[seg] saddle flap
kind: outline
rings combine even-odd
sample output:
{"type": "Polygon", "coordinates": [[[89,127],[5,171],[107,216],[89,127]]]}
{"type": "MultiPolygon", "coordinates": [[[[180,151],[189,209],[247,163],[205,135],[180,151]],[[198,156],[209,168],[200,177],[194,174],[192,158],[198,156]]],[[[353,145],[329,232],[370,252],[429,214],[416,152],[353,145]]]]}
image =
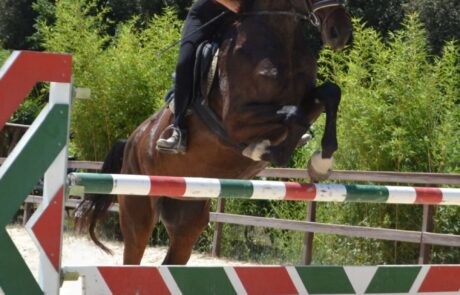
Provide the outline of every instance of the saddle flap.
{"type": "Polygon", "coordinates": [[[194,85],[193,100],[205,100],[209,93],[216,74],[218,53],[219,49],[219,45],[215,42],[204,41],[206,42],[201,43],[197,50],[196,54],[196,58],[194,72],[194,85]]]}

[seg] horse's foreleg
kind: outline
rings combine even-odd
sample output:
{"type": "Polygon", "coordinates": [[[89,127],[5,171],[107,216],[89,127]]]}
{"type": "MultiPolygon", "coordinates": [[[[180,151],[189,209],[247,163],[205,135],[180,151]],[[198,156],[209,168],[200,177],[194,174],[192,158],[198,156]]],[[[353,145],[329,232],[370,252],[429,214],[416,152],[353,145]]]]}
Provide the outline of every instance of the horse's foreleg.
{"type": "Polygon", "coordinates": [[[307,116],[303,109],[298,107],[294,107],[288,106],[279,111],[279,113],[285,113],[284,125],[288,132],[288,135],[283,142],[277,145],[272,145],[269,150],[269,152],[264,154],[262,159],[266,161],[272,162],[278,166],[286,166],[291,158],[292,153],[299,144],[299,141],[309,128],[310,124],[307,116]]]}
{"type": "Polygon", "coordinates": [[[286,130],[283,123],[287,115],[279,110],[281,106],[269,104],[246,104],[228,114],[226,120],[226,128],[231,138],[238,142],[248,144],[265,140],[269,141],[273,144],[277,144],[283,141],[286,135],[286,130]]]}
{"type": "Polygon", "coordinates": [[[321,143],[322,149],[322,153],[315,153],[310,160],[308,169],[311,177],[316,180],[327,178],[333,165],[333,155],[338,147],[336,127],[337,113],[341,98],[341,90],[335,83],[327,82],[315,89],[315,97],[324,107],[326,115],[326,125],[321,143]]]}
{"type": "Polygon", "coordinates": [[[248,104],[230,112],[227,116],[226,120],[227,124],[226,128],[231,138],[240,143],[248,145],[242,152],[243,155],[255,161],[259,161],[266,158],[270,148],[279,144],[285,140],[288,135],[289,130],[285,123],[291,111],[278,105],[268,104],[248,104]]]}

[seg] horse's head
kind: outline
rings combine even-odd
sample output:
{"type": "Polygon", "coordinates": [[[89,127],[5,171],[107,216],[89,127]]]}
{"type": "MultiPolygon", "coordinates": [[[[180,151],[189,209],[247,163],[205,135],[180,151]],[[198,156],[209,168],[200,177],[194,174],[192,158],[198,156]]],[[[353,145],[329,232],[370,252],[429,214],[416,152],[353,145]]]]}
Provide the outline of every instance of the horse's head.
{"type": "Polygon", "coordinates": [[[251,7],[245,7],[252,11],[242,14],[249,15],[263,15],[275,17],[278,23],[280,20],[279,16],[283,15],[294,20],[307,20],[320,31],[322,40],[324,44],[329,46],[334,50],[340,50],[345,46],[351,37],[352,29],[352,25],[351,18],[347,12],[343,4],[343,0],[256,0],[251,7]]]}
{"type": "Polygon", "coordinates": [[[351,37],[352,27],[351,19],[344,6],[340,0],[307,0],[311,20],[314,25],[317,26],[321,34],[323,43],[329,46],[334,50],[340,50],[345,46],[351,37]]]}

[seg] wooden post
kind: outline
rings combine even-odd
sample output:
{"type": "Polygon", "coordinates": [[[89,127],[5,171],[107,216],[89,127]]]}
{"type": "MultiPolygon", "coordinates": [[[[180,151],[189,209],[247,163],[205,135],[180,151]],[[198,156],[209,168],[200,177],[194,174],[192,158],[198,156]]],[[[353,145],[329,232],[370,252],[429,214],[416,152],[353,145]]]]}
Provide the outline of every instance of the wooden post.
{"type": "Polygon", "coordinates": [[[434,229],[434,214],[435,210],[434,206],[430,205],[423,205],[423,213],[422,230],[421,228],[422,234],[422,239],[420,244],[419,259],[418,263],[421,264],[429,264],[431,259],[431,247],[429,244],[425,244],[423,241],[423,233],[428,232],[432,232],[434,229]]]}
{"type": "MultiPolygon", "coordinates": [[[[314,233],[312,232],[306,232],[304,236],[304,248],[303,261],[304,265],[310,265],[312,261],[313,251],[313,245],[314,233]]],[[[307,210],[307,216],[306,220],[309,222],[315,222],[316,220],[316,202],[309,202],[307,210]]]]}
{"type": "MultiPolygon", "coordinates": [[[[213,239],[212,256],[215,257],[220,257],[221,255],[221,243],[223,227],[223,223],[216,223],[216,226],[213,239]]],[[[218,199],[217,204],[216,213],[221,213],[225,212],[225,199],[218,199]]]]}
{"type": "Polygon", "coordinates": [[[31,203],[29,203],[25,202],[23,206],[23,216],[22,225],[25,226],[28,221],[30,217],[33,213],[33,206],[35,206],[31,203]]]}

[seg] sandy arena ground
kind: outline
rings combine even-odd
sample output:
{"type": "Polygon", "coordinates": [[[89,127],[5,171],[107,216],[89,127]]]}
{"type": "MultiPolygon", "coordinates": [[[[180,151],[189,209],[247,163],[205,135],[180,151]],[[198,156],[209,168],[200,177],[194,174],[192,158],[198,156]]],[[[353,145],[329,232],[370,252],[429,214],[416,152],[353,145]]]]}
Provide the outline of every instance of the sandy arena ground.
{"type": "MultiPolygon", "coordinates": [[[[62,265],[76,266],[85,265],[122,265],[122,261],[123,243],[104,241],[104,244],[110,248],[114,252],[113,256],[107,254],[94,245],[89,239],[82,237],[76,237],[68,234],[64,234],[63,250],[62,265]]],[[[38,277],[38,265],[39,257],[38,252],[33,242],[24,228],[17,226],[8,226],[7,230],[24,258],[27,264],[36,278],[38,277]]],[[[193,253],[188,265],[201,266],[244,265],[252,265],[248,263],[218,259],[206,256],[199,253],[193,253]]],[[[149,247],[146,251],[141,265],[153,266],[160,265],[166,253],[166,247],[149,247]]],[[[70,295],[81,294],[81,281],[74,282],[65,282],[61,289],[61,294],[70,295]]]]}

